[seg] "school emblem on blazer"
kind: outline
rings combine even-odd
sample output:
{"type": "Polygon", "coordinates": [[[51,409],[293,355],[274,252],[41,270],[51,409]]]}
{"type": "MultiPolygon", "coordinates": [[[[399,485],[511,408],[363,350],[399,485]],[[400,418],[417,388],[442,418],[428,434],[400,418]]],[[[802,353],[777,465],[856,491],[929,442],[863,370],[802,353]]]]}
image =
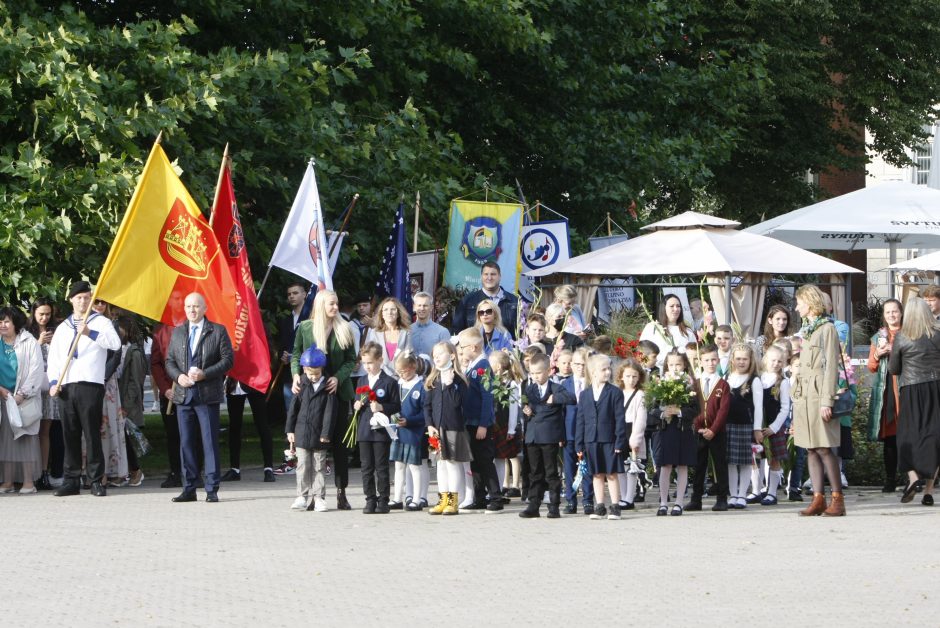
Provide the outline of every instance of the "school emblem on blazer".
{"type": "Polygon", "coordinates": [[[384,398],[385,394],[385,390],[381,389],[380,389],[376,391],[376,396],[379,398],[384,398]]]}
{"type": "Polygon", "coordinates": [[[474,263],[481,266],[488,261],[495,261],[500,255],[502,251],[500,246],[501,238],[502,224],[494,218],[486,217],[479,217],[467,222],[464,226],[464,230],[461,240],[461,250],[465,258],[474,263]]]}
{"type": "Polygon", "coordinates": [[[411,393],[412,400],[418,400],[420,396],[420,392],[417,390],[416,390],[411,393]]]}

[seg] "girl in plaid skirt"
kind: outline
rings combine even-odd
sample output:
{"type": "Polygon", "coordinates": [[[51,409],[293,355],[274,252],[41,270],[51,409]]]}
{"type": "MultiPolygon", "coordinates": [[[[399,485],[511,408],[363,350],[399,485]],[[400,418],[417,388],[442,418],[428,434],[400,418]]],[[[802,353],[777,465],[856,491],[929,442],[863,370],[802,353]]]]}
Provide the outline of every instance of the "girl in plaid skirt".
{"type": "Polygon", "coordinates": [[[753,451],[751,446],[755,439],[762,439],[763,415],[763,398],[764,388],[757,374],[757,365],[753,350],[748,344],[738,343],[732,348],[730,360],[732,370],[727,380],[731,390],[730,408],[726,424],[729,477],[729,508],[745,509],[747,504],[745,498],[750,481],[750,472],[753,459],[753,451]]]}

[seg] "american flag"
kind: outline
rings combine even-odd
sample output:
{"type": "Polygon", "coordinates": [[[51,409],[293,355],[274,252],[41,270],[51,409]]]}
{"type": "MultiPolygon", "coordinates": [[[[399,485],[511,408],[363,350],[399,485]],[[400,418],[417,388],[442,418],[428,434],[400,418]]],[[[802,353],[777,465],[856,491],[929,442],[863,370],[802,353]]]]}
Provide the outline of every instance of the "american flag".
{"type": "Polygon", "coordinates": [[[390,234],[378,280],[375,289],[377,297],[393,296],[401,302],[409,313],[412,311],[412,298],[410,286],[410,275],[408,265],[408,256],[404,220],[404,204],[400,203],[396,212],[393,228],[390,234]]]}

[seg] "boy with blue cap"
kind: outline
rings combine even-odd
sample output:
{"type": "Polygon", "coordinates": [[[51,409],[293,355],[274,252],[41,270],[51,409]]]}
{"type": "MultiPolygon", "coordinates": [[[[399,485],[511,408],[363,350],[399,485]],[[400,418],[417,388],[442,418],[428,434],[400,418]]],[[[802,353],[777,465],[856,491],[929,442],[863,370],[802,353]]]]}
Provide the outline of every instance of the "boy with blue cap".
{"type": "Polygon", "coordinates": [[[324,470],[333,430],[336,423],[337,395],[327,392],[323,370],[326,364],[326,355],[315,346],[311,346],[301,354],[300,362],[303,372],[300,392],[293,397],[285,428],[287,438],[297,457],[296,477],[297,481],[297,497],[291,507],[295,510],[313,510],[317,512],[326,512],[326,487],[324,470]]]}

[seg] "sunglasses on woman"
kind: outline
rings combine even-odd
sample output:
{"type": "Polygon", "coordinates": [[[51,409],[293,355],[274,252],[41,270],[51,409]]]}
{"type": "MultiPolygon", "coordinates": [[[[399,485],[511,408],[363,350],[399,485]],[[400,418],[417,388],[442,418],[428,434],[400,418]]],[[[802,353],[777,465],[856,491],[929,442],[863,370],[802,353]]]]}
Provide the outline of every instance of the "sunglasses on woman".
{"type": "Polygon", "coordinates": [[[478,312],[478,316],[488,315],[492,315],[495,311],[492,309],[487,309],[483,310],[479,310],[478,312]]]}

